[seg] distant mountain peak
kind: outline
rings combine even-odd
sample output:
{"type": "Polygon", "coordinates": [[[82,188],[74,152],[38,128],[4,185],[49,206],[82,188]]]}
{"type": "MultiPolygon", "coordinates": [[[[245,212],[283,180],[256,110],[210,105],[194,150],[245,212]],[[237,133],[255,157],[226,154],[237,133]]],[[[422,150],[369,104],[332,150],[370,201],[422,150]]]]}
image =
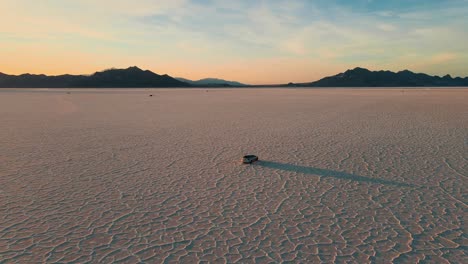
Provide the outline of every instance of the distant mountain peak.
{"type": "Polygon", "coordinates": [[[143,71],[143,70],[136,66],[130,66],[132,67],[128,67],[127,70],[139,71],[143,71]]]}
{"type": "Polygon", "coordinates": [[[199,86],[220,87],[239,87],[246,86],[245,84],[238,82],[233,81],[229,81],[217,78],[205,78],[198,80],[195,81],[179,77],[178,76],[177,80],[182,81],[188,83],[192,85],[199,86]]]}
{"type": "Polygon", "coordinates": [[[367,69],[362,67],[356,67],[352,70],[357,71],[371,71],[367,69]]]}
{"type": "Polygon", "coordinates": [[[407,69],[403,70],[398,73],[413,73],[413,72],[407,69]]]}
{"type": "Polygon", "coordinates": [[[131,72],[141,72],[145,71],[136,66],[130,66],[132,67],[122,68],[111,68],[100,71],[97,72],[114,72],[118,71],[122,72],[126,71],[131,72]]]}
{"type": "Polygon", "coordinates": [[[367,73],[371,71],[365,68],[359,67],[355,67],[357,68],[351,69],[346,71],[345,73],[367,73]]]}

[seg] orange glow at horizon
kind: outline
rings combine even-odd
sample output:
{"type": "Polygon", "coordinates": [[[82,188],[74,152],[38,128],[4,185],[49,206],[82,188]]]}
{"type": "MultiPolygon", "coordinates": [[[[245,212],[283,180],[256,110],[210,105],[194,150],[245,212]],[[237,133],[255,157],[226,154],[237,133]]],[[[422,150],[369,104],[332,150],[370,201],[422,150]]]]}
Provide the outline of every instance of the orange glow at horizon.
{"type": "Polygon", "coordinates": [[[311,82],[358,66],[372,70],[408,70],[442,76],[446,74],[463,77],[468,76],[468,30],[466,26],[467,1],[445,2],[430,0],[431,6],[422,0],[409,1],[404,5],[390,5],[383,1],[359,1],[366,3],[359,5],[344,1],[262,1],[215,1],[209,4],[204,1],[182,0],[135,1],[131,0],[91,0],[61,1],[0,0],[0,25],[4,25],[0,30],[0,72],[8,74],[21,74],[25,73],[55,75],[64,74],[89,74],[111,68],[124,68],[135,66],[161,74],[196,80],[204,78],[217,78],[249,84],[277,84],[311,82]],[[314,10],[316,15],[305,14],[303,10],[314,10]]]}
{"type": "Polygon", "coordinates": [[[16,55],[14,60],[8,59],[2,61],[2,65],[0,72],[17,75],[26,73],[35,74],[58,75],[64,74],[85,75],[111,68],[126,68],[132,66],[136,66],[146,70],[150,70],[158,74],[167,74],[173,77],[180,77],[195,80],[206,78],[218,78],[233,81],[237,81],[248,84],[280,84],[292,82],[311,82],[326,76],[333,75],[345,69],[336,65],[325,65],[315,64],[305,60],[295,60],[279,58],[277,59],[255,60],[250,61],[246,60],[233,61],[226,63],[217,65],[213,65],[205,63],[183,62],[184,61],[157,64],[145,61],[140,63],[136,63],[130,59],[114,58],[110,57],[101,61],[93,60],[85,54],[64,54],[59,56],[42,52],[37,53],[25,52],[16,55]],[[27,64],[21,63],[28,60],[27,64]]]}

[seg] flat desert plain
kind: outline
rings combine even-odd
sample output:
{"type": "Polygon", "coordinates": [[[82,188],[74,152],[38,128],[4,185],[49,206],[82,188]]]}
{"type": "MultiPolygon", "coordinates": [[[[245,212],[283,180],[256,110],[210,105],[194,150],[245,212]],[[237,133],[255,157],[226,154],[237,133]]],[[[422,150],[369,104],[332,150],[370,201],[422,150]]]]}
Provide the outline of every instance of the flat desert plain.
{"type": "Polygon", "coordinates": [[[209,89],[69,90],[4,89],[0,93],[0,263],[70,262],[75,263],[148,263],[171,262],[193,263],[207,261],[215,263],[237,262],[368,263],[467,263],[467,211],[468,89],[209,89]],[[252,165],[240,164],[243,154],[258,154],[260,161],[252,165]]]}

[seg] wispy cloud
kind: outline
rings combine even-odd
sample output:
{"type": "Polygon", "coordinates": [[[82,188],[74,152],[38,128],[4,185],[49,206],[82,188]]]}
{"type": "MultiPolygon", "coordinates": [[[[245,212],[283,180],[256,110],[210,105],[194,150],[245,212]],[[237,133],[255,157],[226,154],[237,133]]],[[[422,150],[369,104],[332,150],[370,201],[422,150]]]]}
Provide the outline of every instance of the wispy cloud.
{"type": "Polygon", "coordinates": [[[361,0],[353,1],[336,0],[296,1],[277,0],[267,1],[177,0],[84,0],[64,1],[2,0],[0,4],[0,10],[5,10],[0,17],[0,40],[3,46],[0,55],[6,61],[13,61],[17,58],[27,59],[23,55],[39,52],[43,55],[32,56],[29,63],[11,63],[5,66],[14,72],[42,72],[46,70],[56,73],[72,68],[73,62],[61,59],[65,55],[81,54],[82,66],[77,71],[85,72],[99,69],[102,65],[115,66],[140,65],[154,70],[195,79],[209,76],[237,79],[244,82],[259,83],[270,77],[271,82],[309,81],[334,71],[356,66],[396,70],[406,68],[437,74],[445,74],[448,69],[452,75],[466,75],[468,31],[466,24],[468,9],[468,0],[439,1],[431,0],[393,1],[389,2],[361,0]],[[56,65],[44,69],[43,64],[56,65]]]}

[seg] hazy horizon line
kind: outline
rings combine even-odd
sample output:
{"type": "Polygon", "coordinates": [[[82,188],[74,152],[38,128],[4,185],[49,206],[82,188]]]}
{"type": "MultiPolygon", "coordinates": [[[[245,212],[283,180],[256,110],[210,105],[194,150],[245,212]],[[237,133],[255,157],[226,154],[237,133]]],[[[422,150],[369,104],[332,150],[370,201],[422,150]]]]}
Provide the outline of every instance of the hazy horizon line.
{"type": "Polygon", "coordinates": [[[25,73],[15,73],[11,74],[0,71],[0,74],[3,74],[11,76],[34,75],[43,75],[51,77],[67,75],[82,76],[91,76],[96,73],[103,72],[111,70],[123,70],[133,68],[137,68],[143,71],[148,71],[162,76],[167,75],[175,79],[180,78],[186,79],[192,81],[197,81],[207,79],[217,79],[229,82],[238,82],[245,85],[254,85],[263,86],[274,85],[295,84],[299,84],[310,83],[318,81],[324,78],[338,75],[350,70],[358,69],[359,68],[368,70],[372,72],[382,72],[380,71],[399,73],[397,72],[409,71],[416,74],[424,74],[435,77],[440,77],[449,76],[452,78],[468,78],[468,76],[453,76],[447,73],[448,74],[435,75],[423,72],[414,71],[407,68],[399,70],[393,70],[383,69],[377,70],[370,68],[359,66],[347,68],[336,73],[331,75],[324,75],[318,79],[302,82],[304,81],[290,81],[282,83],[260,83],[256,82],[254,83],[244,82],[239,80],[228,78],[221,77],[217,76],[209,76],[201,78],[191,78],[175,74],[164,73],[160,73],[151,69],[139,67],[140,66],[132,65],[134,66],[122,67],[110,67],[99,70],[94,71],[91,73],[52,73],[54,74],[44,73],[27,72],[25,73]]]}

